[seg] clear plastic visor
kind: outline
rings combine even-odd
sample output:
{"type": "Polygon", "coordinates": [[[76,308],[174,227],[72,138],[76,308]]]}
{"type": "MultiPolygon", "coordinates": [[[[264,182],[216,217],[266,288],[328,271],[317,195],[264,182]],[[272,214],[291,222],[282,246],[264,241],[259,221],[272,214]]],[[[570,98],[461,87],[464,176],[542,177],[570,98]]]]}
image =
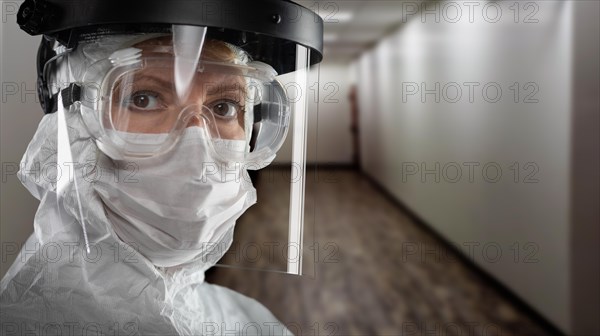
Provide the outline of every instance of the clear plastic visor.
{"type": "MultiPolygon", "coordinates": [[[[157,161],[149,160],[145,163],[160,162],[163,154],[176,153],[190,132],[197,133],[198,151],[204,153],[204,146],[213,147],[205,153],[217,154],[215,159],[221,159],[229,165],[217,165],[227,173],[231,163],[241,172],[260,169],[271,163],[291,129],[290,144],[285,154],[290,156],[294,179],[290,180],[288,207],[284,220],[269,225],[281,226],[287,233],[280,242],[288,256],[285,265],[242,263],[234,266],[286,271],[295,274],[302,274],[304,239],[304,199],[306,152],[306,129],[309,98],[308,81],[310,52],[308,48],[297,44],[295,57],[296,70],[279,75],[270,64],[255,60],[241,47],[218,40],[207,39],[205,27],[173,26],[173,34],[143,35],[138,41],[113,49],[93,61],[83,73],[81,102],[81,116],[85,125],[101,151],[116,162],[158,157],[157,161]]],[[[65,122],[65,109],[59,108],[59,162],[72,162],[68,127],[65,122]]],[[[181,191],[188,187],[189,178],[165,169],[160,177],[181,185],[181,191]]],[[[191,154],[181,167],[192,167],[204,164],[191,154]]],[[[189,212],[178,211],[175,219],[184,218],[199,209],[189,206],[189,212]]],[[[276,240],[265,225],[265,246],[276,240]]],[[[89,45],[89,52],[105,52],[99,45],[89,45]]],[[[181,204],[173,197],[173,208],[181,209],[181,204]]],[[[81,213],[80,218],[85,230],[85,214],[81,213]]],[[[208,155],[206,160],[214,159],[208,155]]]]}

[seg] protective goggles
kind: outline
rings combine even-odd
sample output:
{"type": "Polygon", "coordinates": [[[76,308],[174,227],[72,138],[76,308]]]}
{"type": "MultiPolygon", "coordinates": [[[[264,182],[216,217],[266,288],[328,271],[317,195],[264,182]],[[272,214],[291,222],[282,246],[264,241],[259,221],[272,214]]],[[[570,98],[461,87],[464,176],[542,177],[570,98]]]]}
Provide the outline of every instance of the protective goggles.
{"type": "Polygon", "coordinates": [[[258,169],[273,158],[285,139],[294,103],[288,99],[285,89],[278,79],[276,71],[266,63],[249,60],[243,49],[218,40],[205,39],[205,27],[180,26],[170,35],[154,37],[117,51],[91,65],[85,73],[83,83],[84,98],[81,102],[89,108],[82,112],[86,124],[102,150],[116,158],[139,157],[152,157],[169,151],[177,142],[181,134],[188,126],[202,127],[217,158],[229,162],[233,161],[247,164],[249,169],[258,169]]]}

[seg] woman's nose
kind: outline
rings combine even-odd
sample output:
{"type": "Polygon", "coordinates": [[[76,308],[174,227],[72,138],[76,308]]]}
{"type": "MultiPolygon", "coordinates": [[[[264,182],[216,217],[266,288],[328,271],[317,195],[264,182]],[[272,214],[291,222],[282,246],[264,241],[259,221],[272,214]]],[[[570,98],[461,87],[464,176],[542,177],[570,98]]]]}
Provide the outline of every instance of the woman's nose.
{"type": "Polygon", "coordinates": [[[204,127],[204,119],[202,115],[205,111],[201,103],[201,99],[195,99],[184,109],[183,113],[188,115],[188,119],[186,123],[186,127],[204,127]]]}
{"type": "Polygon", "coordinates": [[[195,115],[191,117],[186,126],[187,127],[194,127],[194,126],[198,127],[202,127],[203,125],[203,123],[198,115],[195,115]]]}

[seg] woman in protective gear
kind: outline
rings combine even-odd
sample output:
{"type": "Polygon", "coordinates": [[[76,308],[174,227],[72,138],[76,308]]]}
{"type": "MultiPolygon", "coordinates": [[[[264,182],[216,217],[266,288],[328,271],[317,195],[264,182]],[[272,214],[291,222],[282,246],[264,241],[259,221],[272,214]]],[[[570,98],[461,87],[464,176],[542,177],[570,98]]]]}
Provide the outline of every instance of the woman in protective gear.
{"type": "Polygon", "coordinates": [[[19,178],[40,203],[34,222],[34,231],[0,284],[0,323],[2,335],[75,335],[93,333],[109,335],[209,335],[226,334],[287,335],[291,332],[259,303],[229,289],[204,283],[204,272],[218,261],[232,243],[235,222],[256,200],[256,193],[245,171],[263,168],[271,162],[284,140],[292,113],[304,113],[305,105],[290,100],[277,77],[290,72],[302,73],[322,58],[322,21],[314,13],[289,1],[215,1],[191,0],[128,2],[105,1],[28,0],[19,8],[18,23],[31,35],[43,34],[38,56],[39,94],[45,114],[23,158],[19,178]]]}

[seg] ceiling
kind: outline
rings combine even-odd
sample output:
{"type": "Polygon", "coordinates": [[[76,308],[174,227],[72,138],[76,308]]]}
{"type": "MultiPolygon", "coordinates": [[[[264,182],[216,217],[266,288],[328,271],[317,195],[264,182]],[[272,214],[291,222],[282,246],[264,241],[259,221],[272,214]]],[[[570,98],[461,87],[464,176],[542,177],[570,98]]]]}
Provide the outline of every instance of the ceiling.
{"type": "Polygon", "coordinates": [[[378,41],[399,27],[402,22],[402,0],[339,0],[335,1],[313,0],[294,0],[300,4],[317,12],[324,20],[325,24],[324,33],[324,51],[325,61],[345,63],[351,61],[378,41]]]}

